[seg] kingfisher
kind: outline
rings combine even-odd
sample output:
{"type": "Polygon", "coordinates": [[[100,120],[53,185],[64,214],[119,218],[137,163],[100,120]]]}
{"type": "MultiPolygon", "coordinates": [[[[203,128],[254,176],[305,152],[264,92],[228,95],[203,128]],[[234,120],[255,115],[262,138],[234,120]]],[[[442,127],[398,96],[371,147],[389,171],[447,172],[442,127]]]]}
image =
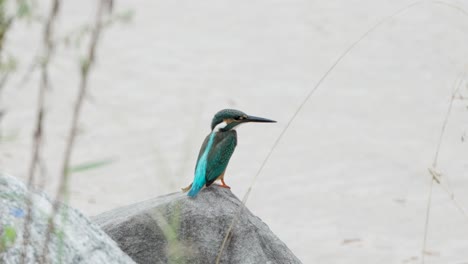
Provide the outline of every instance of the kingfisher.
{"type": "Polygon", "coordinates": [[[241,124],[250,122],[267,123],[275,123],[276,121],[260,117],[248,115],[241,111],[233,109],[225,109],[216,113],[213,118],[211,124],[211,131],[206,137],[200,149],[195,169],[194,180],[190,185],[181,189],[185,192],[188,192],[188,196],[195,197],[204,186],[209,186],[215,181],[220,179],[222,184],[221,187],[230,188],[224,181],[224,175],[228,164],[237,144],[237,135],[236,128],[241,124]]]}

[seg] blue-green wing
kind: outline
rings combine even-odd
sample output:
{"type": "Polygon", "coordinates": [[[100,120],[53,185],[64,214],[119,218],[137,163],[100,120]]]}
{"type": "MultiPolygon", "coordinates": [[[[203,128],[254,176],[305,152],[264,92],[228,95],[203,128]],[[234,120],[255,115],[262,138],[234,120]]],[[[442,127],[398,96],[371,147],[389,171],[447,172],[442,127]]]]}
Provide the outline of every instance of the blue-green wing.
{"type": "Polygon", "coordinates": [[[213,144],[212,148],[208,154],[208,162],[205,176],[206,182],[206,186],[211,185],[225,170],[234,151],[237,144],[237,134],[235,130],[231,130],[226,132],[218,132],[215,137],[216,144],[213,144]]]}
{"type": "Polygon", "coordinates": [[[198,165],[199,161],[205,150],[207,146],[207,144],[209,140],[210,134],[208,134],[205,139],[200,149],[199,154],[197,160],[196,167],[195,165],[195,170],[196,172],[196,168],[198,165]]]}

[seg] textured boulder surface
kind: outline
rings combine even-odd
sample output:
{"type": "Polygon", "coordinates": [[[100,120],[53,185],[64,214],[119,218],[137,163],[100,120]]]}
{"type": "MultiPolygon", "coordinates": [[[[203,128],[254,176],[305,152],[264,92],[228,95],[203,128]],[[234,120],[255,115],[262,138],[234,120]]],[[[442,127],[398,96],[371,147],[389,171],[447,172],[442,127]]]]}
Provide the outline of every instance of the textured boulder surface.
{"type": "MultiPolygon", "coordinates": [[[[138,263],[215,263],[221,245],[228,228],[234,217],[239,211],[242,205],[241,201],[232,194],[230,190],[216,186],[213,186],[202,190],[196,198],[189,198],[183,193],[175,193],[116,209],[96,216],[92,219],[111,237],[119,244],[120,248],[138,263]]],[[[285,244],[276,237],[265,223],[251,213],[248,209],[244,208],[240,217],[232,230],[232,234],[221,256],[221,263],[301,263],[285,244]]]]}
{"type": "MultiPolygon", "coordinates": [[[[23,227],[27,211],[26,200],[30,194],[32,201],[32,219],[30,227],[30,238],[27,247],[27,263],[37,263],[43,251],[44,240],[47,228],[47,223],[52,206],[50,199],[43,193],[33,191],[29,192],[25,185],[16,178],[0,174],[0,263],[11,264],[20,262],[20,256],[23,251],[23,227]]],[[[75,209],[62,205],[60,209],[60,213],[55,219],[57,233],[54,233],[48,246],[48,253],[47,263],[59,263],[76,264],[81,263],[106,264],[110,263],[123,264],[136,263],[118,248],[115,242],[111,239],[101,230],[75,209]]]]}

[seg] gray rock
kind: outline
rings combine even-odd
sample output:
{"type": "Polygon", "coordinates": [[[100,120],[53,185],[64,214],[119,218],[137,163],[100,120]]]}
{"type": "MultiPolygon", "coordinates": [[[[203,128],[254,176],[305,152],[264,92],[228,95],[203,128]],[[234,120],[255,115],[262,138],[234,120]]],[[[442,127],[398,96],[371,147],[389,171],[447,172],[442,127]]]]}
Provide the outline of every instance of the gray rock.
{"type": "MultiPolygon", "coordinates": [[[[4,175],[0,175],[0,263],[10,264],[19,263],[20,256],[23,251],[23,228],[27,210],[26,205],[26,199],[30,194],[33,202],[30,238],[26,248],[27,256],[27,263],[38,263],[38,259],[42,255],[45,235],[47,228],[47,223],[52,207],[51,201],[45,194],[33,191],[29,192],[24,184],[14,177],[4,175]]],[[[118,248],[115,242],[111,239],[101,230],[75,209],[62,205],[59,210],[60,214],[56,218],[56,231],[52,236],[48,248],[49,253],[47,263],[65,263],[70,264],[87,263],[106,264],[110,263],[123,264],[136,263],[118,248]]]]}
{"type": "MultiPolygon", "coordinates": [[[[111,237],[119,244],[120,248],[137,262],[146,264],[155,263],[215,263],[222,242],[229,226],[242,205],[240,200],[232,194],[230,190],[216,186],[212,186],[201,191],[196,198],[189,198],[183,193],[175,193],[117,209],[98,215],[92,219],[111,237]]],[[[288,249],[286,245],[275,236],[265,223],[251,213],[248,209],[244,208],[240,217],[232,231],[232,235],[222,254],[221,263],[301,263],[295,255],[288,249]]]]}

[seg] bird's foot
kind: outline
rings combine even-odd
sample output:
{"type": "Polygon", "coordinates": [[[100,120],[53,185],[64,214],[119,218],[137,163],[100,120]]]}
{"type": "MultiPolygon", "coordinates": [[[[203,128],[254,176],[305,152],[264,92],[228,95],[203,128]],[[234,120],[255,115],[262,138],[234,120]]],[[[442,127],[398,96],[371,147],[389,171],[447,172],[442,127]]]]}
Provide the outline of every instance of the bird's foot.
{"type": "Polygon", "coordinates": [[[220,187],[226,188],[227,189],[231,189],[231,187],[225,184],[215,184],[218,185],[220,187]]]}
{"type": "Polygon", "coordinates": [[[184,193],[189,191],[191,189],[192,185],[192,182],[190,185],[184,188],[181,188],[184,193]]]}
{"type": "Polygon", "coordinates": [[[218,186],[229,189],[231,189],[231,187],[227,185],[226,184],[222,178],[221,180],[222,184],[218,186]]]}

